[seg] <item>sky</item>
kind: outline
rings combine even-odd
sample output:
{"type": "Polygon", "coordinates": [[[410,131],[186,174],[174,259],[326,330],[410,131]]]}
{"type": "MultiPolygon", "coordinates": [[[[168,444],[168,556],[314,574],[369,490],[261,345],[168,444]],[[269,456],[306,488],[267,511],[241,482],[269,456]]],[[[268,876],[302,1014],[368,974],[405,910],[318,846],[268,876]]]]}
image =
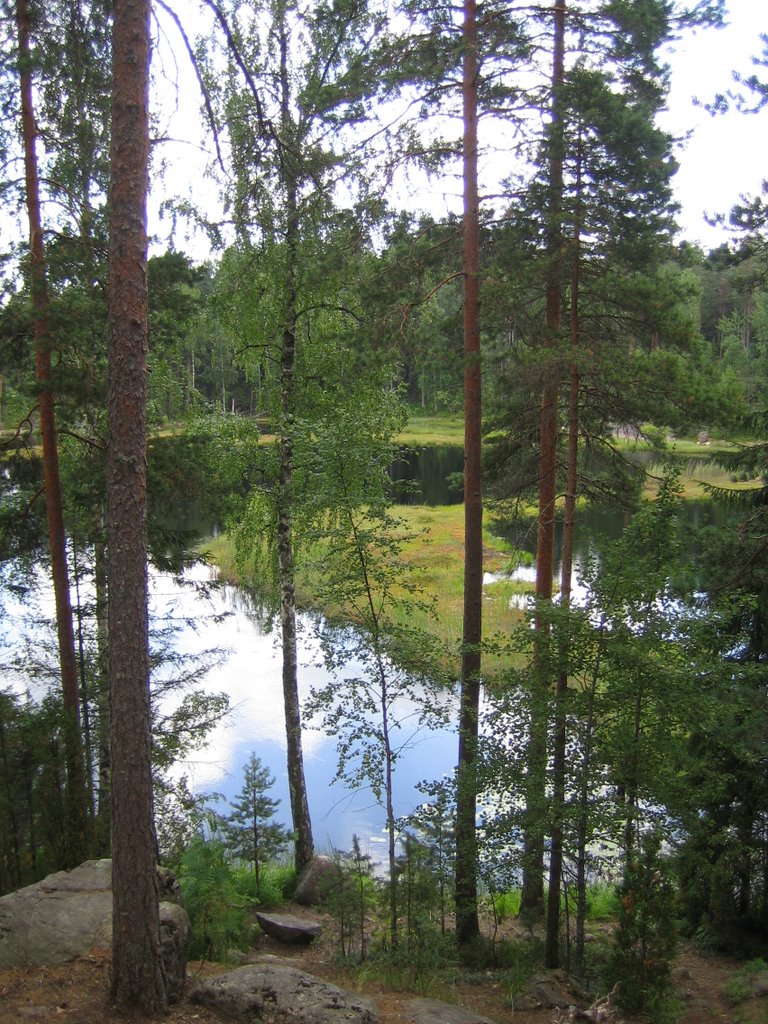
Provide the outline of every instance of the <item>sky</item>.
{"type": "MultiPolygon", "coordinates": [[[[748,75],[752,69],[751,58],[763,52],[759,32],[768,32],[768,0],[727,0],[728,24],[724,29],[691,32],[671,47],[665,56],[672,68],[672,84],[667,111],[661,116],[661,126],[683,140],[676,153],[680,168],[674,180],[675,197],[681,208],[679,238],[700,244],[706,251],[733,237],[725,228],[708,225],[705,215],[727,214],[741,196],[759,194],[762,180],[768,177],[768,108],[752,116],[736,112],[714,116],[694,104],[694,97],[705,103],[732,86],[734,69],[748,75]]],[[[169,57],[168,48],[181,49],[173,27],[166,24],[168,39],[160,37],[156,65],[158,92],[175,98],[167,106],[161,122],[169,136],[178,141],[159,150],[170,162],[169,178],[177,192],[214,210],[216,189],[204,176],[206,154],[200,149],[197,87],[185,56],[169,57]],[[180,87],[177,95],[172,84],[178,75],[180,87]]],[[[460,210],[459,187],[455,179],[445,183],[415,184],[413,195],[401,195],[401,206],[428,208],[435,215],[460,210]]],[[[201,260],[208,255],[207,244],[201,235],[191,235],[181,225],[174,244],[201,260]]],[[[158,189],[151,203],[150,232],[166,237],[170,220],[160,220],[158,210],[161,194],[158,189]]]]}
{"type": "Polygon", "coordinates": [[[723,29],[701,31],[676,44],[668,59],[672,69],[672,85],[667,112],[661,125],[676,135],[691,134],[677,154],[680,166],[674,181],[675,196],[682,207],[680,219],[683,237],[710,249],[729,237],[723,229],[708,227],[704,214],[727,213],[742,195],[759,194],[762,180],[768,178],[768,108],[753,116],[736,112],[714,116],[692,103],[695,96],[704,103],[733,85],[732,72],[737,69],[747,76],[754,70],[750,59],[762,53],[761,32],[768,33],[768,2],[764,0],[728,0],[730,25],[723,29]]]}

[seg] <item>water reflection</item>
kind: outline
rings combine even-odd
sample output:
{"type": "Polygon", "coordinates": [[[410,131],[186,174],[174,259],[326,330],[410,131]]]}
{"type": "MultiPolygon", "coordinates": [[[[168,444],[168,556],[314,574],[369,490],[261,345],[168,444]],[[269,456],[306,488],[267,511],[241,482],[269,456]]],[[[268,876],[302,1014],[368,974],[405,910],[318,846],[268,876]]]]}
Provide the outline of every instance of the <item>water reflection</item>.
{"type": "MultiPolygon", "coordinates": [[[[207,674],[205,690],[227,692],[234,711],[215,728],[202,752],[179,768],[194,789],[235,797],[242,785],[242,770],[253,750],[276,778],[271,796],[282,801],[276,817],[289,826],[290,817],[279,635],[259,605],[244,591],[224,586],[203,600],[193,591],[179,586],[171,576],[157,576],[153,582],[152,602],[154,615],[183,615],[195,621],[196,628],[182,631],[178,645],[180,652],[195,654],[212,646],[229,651],[227,660],[207,674]]],[[[353,833],[377,858],[377,846],[384,841],[384,812],[369,792],[352,792],[332,781],[336,770],[336,741],[306,722],[303,737],[308,794],[316,844],[320,850],[331,848],[350,849],[353,833]]],[[[453,728],[411,736],[405,730],[395,737],[395,746],[406,745],[395,771],[395,811],[398,816],[410,813],[424,799],[415,786],[422,780],[439,778],[452,770],[456,754],[456,740],[453,728]]],[[[315,619],[309,615],[299,616],[299,695],[303,703],[312,687],[328,682],[328,673],[321,659],[315,619]]],[[[343,672],[350,677],[360,673],[360,666],[351,661],[343,672]]]]}
{"type": "Polygon", "coordinates": [[[393,500],[401,504],[422,504],[430,506],[457,504],[463,503],[463,448],[456,446],[430,446],[418,449],[402,447],[390,469],[390,476],[393,482],[393,500]]]}
{"type": "MultiPolygon", "coordinates": [[[[154,622],[172,621],[179,624],[174,643],[180,654],[196,655],[210,648],[224,656],[205,678],[205,689],[227,693],[234,712],[217,725],[204,749],[178,769],[196,790],[219,792],[232,799],[242,787],[242,769],[254,751],[276,778],[273,796],[281,801],[278,818],[289,825],[289,812],[279,639],[269,616],[248,593],[228,586],[209,592],[180,583],[170,575],[154,574],[151,581],[151,609],[154,622]]],[[[303,737],[310,805],[317,848],[349,848],[354,833],[373,854],[383,841],[384,813],[368,792],[352,793],[332,780],[336,770],[336,746],[334,738],[308,726],[303,737]]],[[[452,771],[456,757],[456,737],[453,728],[423,734],[404,754],[396,770],[396,815],[408,814],[422,799],[416,784],[423,779],[437,779],[452,771]]],[[[411,500],[431,504],[459,503],[462,491],[450,487],[450,477],[464,468],[461,448],[437,448],[412,452],[392,470],[395,479],[419,479],[419,492],[411,500]]],[[[619,538],[627,523],[623,513],[613,510],[581,509],[578,515],[575,558],[576,576],[595,555],[602,540],[619,538]]],[[[329,677],[321,659],[314,618],[304,615],[299,620],[300,698],[305,700],[313,686],[323,685],[329,677]]],[[[724,513],[712,502],[687,502],[682,509],[688,526],[697,527],[719,523],[724,513]]],[[[521,551],[535,553],[535,530],[530,522],[497,526],[493,528],[521,551]]],[[[29,614],[31,607],[6,600],[5,640],[19,643],[26,630],[13,625],[14,612],[29,614]]],[[[524,563],[504,578],[531,584],[535,581],[535,566],[524,563]]],[[[51,618],[52,602],[48,589],[41,587],[39,613],[51,618]]],[[[562,523],[556,530],[556,583],[562,555],[562,523]]],[[[521,592],[508,598],[517,607],[527,607],[529,596],[521,592]]],[[[198,566],[188,582],[205,582],[208,570],[198,566]]],[[[487,573],[485,585],[490,588],[501,578],[487,573]]],[[[167,710],[182,697],[169,697],[167,710]]],[[[354,664],[347,666],[347,675],[355,674],[354,664]]],[[[574,601],[585,597],[575,592],[574,601]]]]}

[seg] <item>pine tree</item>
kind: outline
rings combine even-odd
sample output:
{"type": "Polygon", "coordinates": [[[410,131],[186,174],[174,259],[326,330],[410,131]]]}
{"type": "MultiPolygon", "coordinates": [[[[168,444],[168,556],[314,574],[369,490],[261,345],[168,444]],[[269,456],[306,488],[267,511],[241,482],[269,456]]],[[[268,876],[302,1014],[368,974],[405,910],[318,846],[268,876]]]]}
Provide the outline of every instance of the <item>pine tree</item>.
{"type": "Polygon", "coordinates": [[[463,227],[464,293],[464,552],[463,616],[456,811],[456,931],[458,943],[466,946],[480,934],[477,907],[477,769],[481,680],[482,602],[483,555],[482,528],[483,513],[481,451],[482,398],[481,394],[480,251],[480,232],[478,186],[478,109],[479,73],[477,14],[474,0],[465,0],[463,19],[463,59],[462,82],[464,130],[463,143],[463,175],[464,197],[463,227]]]}
{"type": "Polygon", "coordinates": [[[685,337],[663,333],[671,320],[666,307],[637,303],[639,292],[662,276],[671,225],[671,140],[653,125],[666,89],[666,76],[656,54],[675,24],[688,19],[688,13],[655,3],[641,5],[562,2],[552,8],[553,71],[549,96],[550,122],[539,150],[539,164],[547,170],[542,184],[532,179],[524,199],[509,207],[510,225],[499,237],[520,235],[518,254],[512,266],[518,308],[508,306],[517,353],[511,362],[506,348],[502,357],[510,368],[503,397],[511,425],[508,463],[516,477],[538,492],[537,594],[540,642],[535,652],[539,679],[530,730],[526,801],[529,805],[523,909],[535,915],[543,909],[543,836],[549,828],[556,833],[550,880],[549,963],[556,964],[560,861],[559,823],[564,804],[562,779],[566,736],[562,726],[562,700],[567,684],[567,616],[560,625],[559,659],[550,650],[555,498],[562,483],[568,496],[562,588],[567,598],[573,537],[573,508],[577,494],[587,489],[627,496],[628,473],[610,443],[613,424],[653,419],[664,393],[650,381],[662,377],[670,393],[682,382],[682,363],[674,349],[685,337]],[[546,781],[551,684],[558,679],[554,791],[557,802],[548,816],[546,781]],[[527,305],[538,286],[543,295],[535,304],[546,330],[537,326],[527,305]],[[568,422],[568,452],[565,460],[559,450],[562,421],[568,422]],[[604,465],[622,470],[612,479],[606,470],[595,471],[595,452],[604,465]],[[565,416],[560,409],[562,392],[568,393],[565,416]],[[531,422],[538,415],[541,429],[535,432],[531,422]],[[510,380],[517,397],[509,403],[510,380]],[[620,378],[638,382],[627,387],[620,378]]]}
{"type": "Polygon", "coordinates": [[[275,779],[256,754],[252,753],[248,763],[244,768],[244,784],[238,796],[231,804],[232,811],[222,819],[222,825],[231,853],[253,865],[257,895],[261,884],[260,874],[263,866],[280,855],[285,849],[289,840],[289,835],[283,826],[272,821],[280,802],[268,796],[267,791],[275,784],[275,779]]]}
{"type": "Polygon", "coordinates": [[[70,847],[65,856],[65,867],[75,866],[87,854],[89,832],[87,785],[83,755],[81,712],[67,556],[67,549],[58,445],[52,365],[51,313],[41,210],[40,177],[37,155],[38,130],[33,95],[31,44],[31,18],[26,0],[18,0],[16,7],[21,113],[24,154],[26,202],[30,232],[30,276],[33,318],[35,375],[38,387],[38,406],[43,455],[44,481],[52,577],[55,599],[66,747],[69,803],[68,827],[70,847]]]}
{"type": "Polygon", "coordinates": [[[118,0],[115,7],[111,182],[107,490],[109,601],[109,670],[111,699],[113,928],[112,998],[119,1007],[161,1014],[168,1004],[161,958],[158,887],[152,789],[147,596],[146,499],[146,404],[147,384],[146,203],[149,184],[149,99],[150,13],[148,0],[118,0]]]}

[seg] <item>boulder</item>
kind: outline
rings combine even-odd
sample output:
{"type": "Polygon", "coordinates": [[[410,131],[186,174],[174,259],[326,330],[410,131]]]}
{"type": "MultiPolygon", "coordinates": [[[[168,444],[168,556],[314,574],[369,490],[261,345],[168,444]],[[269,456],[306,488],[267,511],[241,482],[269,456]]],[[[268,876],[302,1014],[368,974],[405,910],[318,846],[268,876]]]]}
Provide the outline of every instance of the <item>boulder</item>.
{"type": "MultiPolygon", "coordinates": [[[[34,884],[0,897],[0,970],[26,965],[38,966],[62,964],[85,954],[92,948],[111,948],[112,938],[111,859],[87,861],[73,870],[57,872],[34,884]]],[[[179,1001],[184,987],[189,935],[189,921],[183,908],[176,903],[164,902],[160,904],[161,943],[170,1001],[179,1001]]]]}
{"type": "Polygon", "coordinates": [[[372,1003],[364,997],[344,990],[290,966],[270,961],[240,967],[221,975],[203,980],[191,994],[191,1002],[208,1007],[225,1017],[249,1023],[258,1020],[266,1020],[273,1024],[378,1024],[378,1014],[372,1003]]]}
{"type": "Polygon", "coordinates": [[[416,998],[407,1003],[406,1010],[409,1019],[416,1024],[493,1024],[490,1020],[461,1006],[427,998],[416,998]]]}
{"type": "Polygon", "coordinates": [[[186,911],[178,903],[165,901],[159,904],[161,952],[165,973],[168,1003],[174,1004],[180,1001],[184,992],[190,933],[190,923],[186,911]]]}
{"type": "Polygon", "coordinates": [[[257,912],[255,916],[260,927],[267,935],[287,944],[308,944],[321,934],[322,928],[319,922],[307,920],[289,914],[269,914],[257,912]]]}
{"type": "Polygon", "coordinates": [[[161,902],[175,903],[183,906],[184,902],[180,884],[173,873],[169,868],[158,865],[157,870],[159,886],[159,893],[161,902]]]}
{"type": "Polygon", "coordinates": [[[565,971],[557,969],[536,974],[527,981],[523,990],[514,1000],[515,1010],[533,1010],[543,1008],[551,1009],[568,1007],[578,1003],[587,1004],[589,1001],[587,992],[571,977],[565,971]]]}
{"type": "Polygon", "coordinates": [[[339,867],[330,857],[323,855],[318,855],[311,860],[302,871],[299,877],[293,898],[298,904],[315,906],[322,903],[334,881],[338,878],[339,867]]]}
{"type": "Polygon", "coordinates": [[[111,860],[106,859],[86,862],[69,872],[62,871],[48,876],[39,882],[0,897],[0,970],[23,965],[57,965],[76,958],[94,947],[109,947],[111,943],[112,919],[111,860]]]}

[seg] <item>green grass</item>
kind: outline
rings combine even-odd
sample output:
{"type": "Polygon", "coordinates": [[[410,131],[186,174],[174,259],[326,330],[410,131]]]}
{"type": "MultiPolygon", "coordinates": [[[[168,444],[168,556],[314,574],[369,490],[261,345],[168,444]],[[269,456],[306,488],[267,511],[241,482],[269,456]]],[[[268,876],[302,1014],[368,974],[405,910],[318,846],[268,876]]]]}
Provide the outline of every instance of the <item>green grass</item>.
{"type": "MultiPolygon", "coordinates": [[[[615,920],[619,909],[615,886],[605,882],[597,882],[587,886],[587,920],[594,922],[610,920],[615,920]]],[[[520,907],[521,893],[518,888],[493,896],[494,911],[500,921],[517,917],[520,907]]]]}
{"type": "Polygon", "coordinates": [[[759,958],[747,962],[727,981],[723,988],[723,993],[732,1005],[737,1005],[752,996],[754,991],[754,976],[768,971],[768,964],[763,959],[759,958]]]}
{"type": "Polygon", "coordinates": [[[587,919],[594,922],[612,920],[617,918],[619,907],[619,902],[615,885],[598,881],[587,888],[587,919]]]}
{"type": "MultiPolygon", "coordinates": [[[[457,650],[462,631],[463,606],[464,516],[463,505],[437,506],[397,506],[393,511],[403,520],[405,532],[416,535],[404,545],[403,556],[416,567],[419,593],[435,599],[435,617],[418,609],[407,612],[409,624],[423,628],[437,637],[445,653],[445,662],[453,669],[457,663],[457,650]]],[[[485,638],[508,634],[522,620],[527,598],[534,590],[531,583],[501,579],[484,586],[483,625],[485,638]]],[[[429,416],[413,415],[400,439],[404,443],[419,445],[463,444],[462,419],[458,415],[429,416]]],[[[681,483],[684,497],[699,500],[708,496],[704,485],[743,488],[755,487],[753,480],[735,483],[718,467],[702,463],[691,476],[683,476],[681,483]]],[[[483,542],[483,570],[488,573],[502,573],[512,566],[516,554],[503,539],[490,534],[491,515],[486,512],[483,542]]],[[[255,581],[243,579],[236,565],[232,545],[228,538],[220,535],[205,545],[225,582],[254,585],[255,581]]],[[[316,582],[309,571],[299,571],[297,582],[297,599],[301,607],[314,607],[332,617],[344,617],[348,609],[319,607],[316,600],[316,582]]],[[[677,453],[696,453],[705,458],[707,451],[693,441],[674,441],[673,450],[677,453]]],[[[645,497],[653,498],[658,490],[661,470],[658,466],[659,475],[647,479],[645,497]]],[[[496,667],[497,658],[488,656],[486,671],[496,667]]],[[[321,565],[322,550],[318,549],[311,559],[321,565]]],[[[619,442],[623,448],[644,447],[632,442],[619,442]]]]}
{"type": "MultiPolygon", "coordinates": [[[[444,506],[400,506],[397,513],[416,537],[404,547],[403,554],[417,569],[418,588],[426,595],[433,595],[436,601],[434,621],[424,613],[417,613],[409,621],[437,635],[444,643],[447,652],[456,649],[462,632],[463,605],[464,513],[462,505],[444,506]]],[[[519,608],[509,606],[512,593],[525,593],[529,585],[504,581],[485,585],[484,589],[483,624],[485,637],[508,632],[521,621],[523,614],[519,608]]],[[[503,541],[492,536],[487,527],[489,520],[487,515],[484,529],[483,566],[485,573],[501,572],[509,566],[510,553],[503,541]]]]}
{"type": "MultiPolygon", "coordinates": [[[[394,511],[403,520],[405,532],[416,535],[403,547],[403,556],[416,568],[416,581],[419,594],[435,597],[435,616],[417,608],[402,612],[409,625],[422,628],[438,638],[445,653],[446,665],[458,664],[458,644],[461,636],[463,616],[463,588],[464,526],[463,505],[445,506],[399,506],[394,511]]],[[[510,600],[530,592],[530,584],[504,581],[485,585],[484,632],[487,637],[508,632],[521,621],[523,613],[520,607],[510,607],[510,600]]],[[[238,571],[231,539],[221,534],[202,545],[219,569],[220,579],[233,584],[253,584],[238,571]]],[[[484,534],[484,571],[498,572],[508,568],[512,556],[507,544],[501,539],[492,536],[486,527],[484,534]]],[[[297,574],[297,600],[302,607],[313,607],[331,617],[345,616],[345,608],[318,607],[311,573],[300,568],[297,574]]],[[[321,551],[316,551],[312,560],[321,563],[321,551]]]]}
{"type": "Polygon", "coordinates": [[[517,889],[499,894],[493,897],[493,901],[494,911],[499,921],[517,917],[520,909],[521,895],[521,891],[517,889]]]}
{"type": "Polygon", "coordinates": [[[270,862],[261,866],[258,890],[253,866],[238,864],[231,869],[235,887],[240,897],[259,905],[276,906],[285,903],[291,896],[296,886],[296,870],[294,865],[275,862],[270,862]]]}
{"type": "MultiPolygon", "coordinates": [[[[762,485],[760,478],[745,480],[734,480],[729,472],[714,464],[707,461],[706,456],[702,456],[702,462],[690,472],[683,473],[680,480],[682,499],[696,501],[709,500],[711,496],[708,487],[723,488],[737,490],[748,490],[762,485]]],[[[659,465],[649,467],[650,473],[646,480],[644,494],[645,498],[653,498],[657,495],[663,468],[659,465]]]]}
{"type": "MultiPolygon", "coordinates": [[[[685,473],[681,479],[683,499],[700,500],[709,498],[708,486],[723,487],[742,490],[756,487],[759,480],[733,481],[728,473],[713,464],[707,464],[708,457],[712,452],[733,450],[733,443],[715,438],[707,446],[703,446],[692,438],[678,438],[668,444],[668,452],[674,456],[701,456],[702,464],[692,474],[685,473]]],[[[460,414],[430,416],[414,413],[397,439],[402,443],[416,446],[443,445],[463,446],[463,420],[460,414]]],[[[615,446],[624,451],[647,451],[651,448],[647,443],[624,439],[614,439],[615,446]]],[[[658,479],[649,476],[643,493],[648,498],[654,498],[658,491],[658,479]]],[[[654,471],[660,477],[662,468],[660,463],[654,471]]]]}
{"type": "Polygon", "coordinates": [[[399,434],[397,439],[399,443],[416,446],[439,445],[448,445],[463,446],[464,440],[464,428],[463,419],[460,414],[445,414],[430,416],[414,413],[409,416],[408,421],[403,431],[399,434]]]}
{"type": "Polygon", "coordinates": [[[235,585],[242,585],[246,582],[243,578],[236,564],[234,546],[229,535],[225,533],[220,533],[215,537],[210,537],[201,542],[200,549],[217,568],[219,581],[235,585]]]}

